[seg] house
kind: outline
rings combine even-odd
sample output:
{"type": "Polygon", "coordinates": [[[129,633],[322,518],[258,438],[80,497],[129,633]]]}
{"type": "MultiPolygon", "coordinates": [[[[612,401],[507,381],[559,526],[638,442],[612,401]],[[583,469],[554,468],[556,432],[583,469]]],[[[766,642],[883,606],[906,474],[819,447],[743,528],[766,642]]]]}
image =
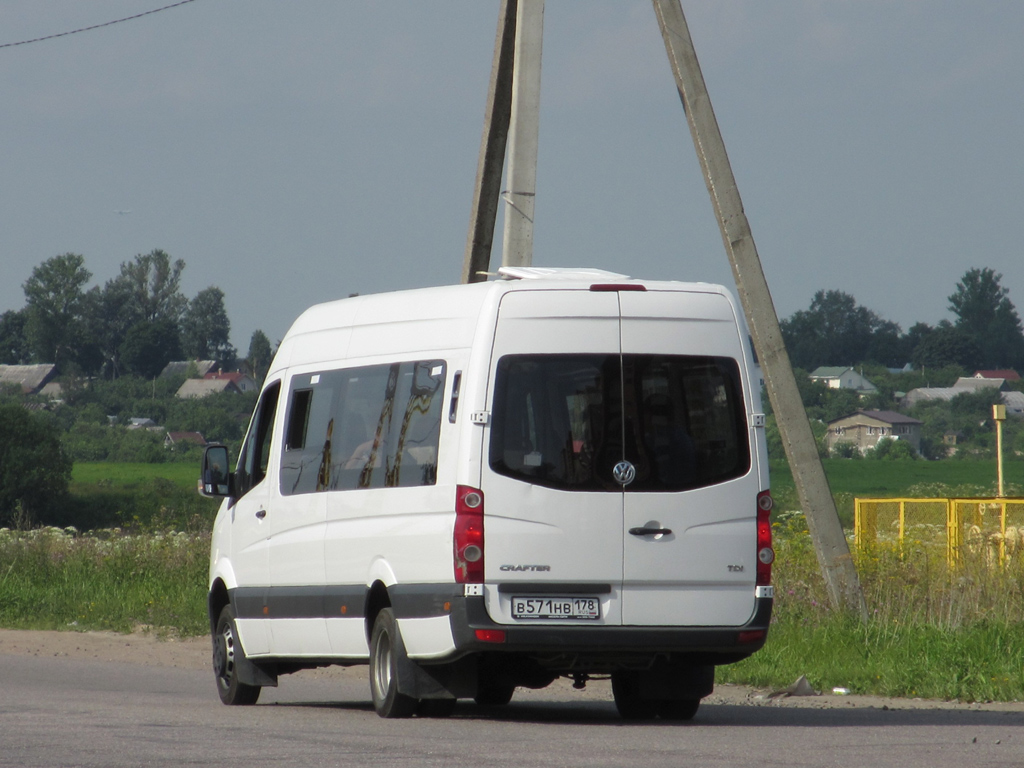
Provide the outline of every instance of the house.
{"type": "Polygon", "coordinates": [[[858,410],[854,413],[829,422],[826,437],[827,445],[830,451],[841,442],[852,443],[863,453],[873,449],[881,438],[906,440],[917,453],[920,449],[922,422],[918,420],[893,411],[858,410]]]}
{"type": "Polygon", "coordinates": [[[176,397],[184,399],[205,397],[209,395],[224,392],[230,392],[234,394],[242,393],[230,379],[187,379],[176,392],[176,397]]]}
{"type": "MultiPolygon", "coordinates": [[[[952,387],[927,387],[912,389],[901,401],[901,407],[910,408],[922,401],[937,400],[949,401],[960,394],[969,393],[975,393],[987,389],[1003,390],[1005,386],[1005,378],[959,377],[952,387]]],[[[1005,390],[1002,394],[1004,400],[1007,393],[1005,390]]]]}
{"type": "Polygon", "coordinates": [[[217,362],[212,360],[199,361],[199,360],[192,361],[173,361],[168,363],[159,375],[159,378],[169,378],[175,376],[187,376],[190,366],[195,365],[197,378],[201,378],[211,371],[215,370],[217,366],[217,362]]]}
{"type": "Polygon", "coordinates": [[[877,387],[860,373],[851,367],[835,367],[823,366],[816,369],[808,375],[811,380],[824,382],[829,388],[854,390],[861,394],[872,394],[877,392],[877,387]]]}
{"type": "Polygon", "coordinates": [[[225,372],[219,371],[206,373],[203,377],[204,380],[227,380],[232,381],[241,392],[248,392],[257,391],[259,387],[256,381],[246,374],[238,371],[234,372],[225,372]]]}
{"type": "Polygon", "coordinates": [[[1006,381],[1016,381],[1021,379],[1020,375],[1014,370],[1008,368],[1003,370],[979,370],[974,373],[974,378],[995,379],[1002,379],[1006,381]]]}
{"type": "Polygon", "coordinates": [[[0,388],[12,385],[19,387],[23,394],[40,394],[43,389],[56,374],[56,364],[37,364],[35,365],[0,365],[0,388]]]}
{"type": "Polygon", "coordinates": [[[169,432],[165,434],[164,443],[165,447],[172,450],[177,446],[191,444],[202,446],[207,444],[205,439],[200,432],[169,432]]]}
{"type": "Polygon", "coordinates": [[[1007,391],[1002,393],[1002,400],[1006,407],[1007,416],[1012,416],[1019,417],[1024,416],[1024,392],[1014,391],[1007,391]]]}

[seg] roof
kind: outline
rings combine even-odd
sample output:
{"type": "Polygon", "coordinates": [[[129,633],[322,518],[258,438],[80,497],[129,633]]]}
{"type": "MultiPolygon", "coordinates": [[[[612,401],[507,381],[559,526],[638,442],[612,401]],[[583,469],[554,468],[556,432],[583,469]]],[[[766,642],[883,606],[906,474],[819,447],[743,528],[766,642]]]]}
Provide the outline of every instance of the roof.
{"type": "Polygon", "coordinates": [[[165,438],[165,442],[174,443],[188,442],[203,446],[206,446],[206,441],[200,432],[168,432],[165,438]]]}
{"type": "Polygon", "coordinates": [[[983,389],[1001,389],[1005,383],[1005,378],[961,377],[959,377],[953,386],[953,389],[975,391],[983,389]]]}
{"type": "Polygon", "coordinates": [[[222,392],[240,393],[238,388],[231,380],[217,379],[187,379],[176,392],[176,398],[199,398],[222,392]]]}
{"type": "Polygon", "coordinates": [[[225,372],[218,371],[214,372],[208,372],[202,377],[206,380],[226,380],[231,381],[237,384],[247,379],[251,381],[251,377],[244,373],[239,371],[231,372],[225,372]]]}
{"type": "Polygon", "coordinates": [[[908,425],[919,424],[924,424],[921,421],[894,411],[863,410],[859,410],[851,414],[827,422],[831,424],[853,418],[857,416],[862,416],[889,424],[904,424],[908,425]]]}
{"type": "Polygon", "coordinates": [[[851,366],[820,366],[808,375],[812,378],[838,378],[847,371],[851,370],[851,366]]]}
{"type": "Polygon", "coordinates": [[[197,371],[198,377],[202,377],[212,370],[216,368],[218,362],[211,360],[206,360],[202,361],[197,360],[193,361],[172,361],[167,364],[160,374],[160,378],[166,378],[179,375],[187,375],[188,369],[190,365],[195,364],[197,371]]]}
{"type": "Polygon", "coordinates": [[[0,385],[15,385],[20,386],[23,393],[28,394],[37,394],[56,372],[56,364],[37,364],[35,365],[0,365],[0,385]]]}
{"type": "Polygon", "coordinates": [[[1000,370],[979,370],[974,373],[974,378],[995,379],[1003,379],[1009,381],[1013,381],[1020,380],[1020,376],[1015,370],[1009,369],[1004,369],[1000,370]]]}

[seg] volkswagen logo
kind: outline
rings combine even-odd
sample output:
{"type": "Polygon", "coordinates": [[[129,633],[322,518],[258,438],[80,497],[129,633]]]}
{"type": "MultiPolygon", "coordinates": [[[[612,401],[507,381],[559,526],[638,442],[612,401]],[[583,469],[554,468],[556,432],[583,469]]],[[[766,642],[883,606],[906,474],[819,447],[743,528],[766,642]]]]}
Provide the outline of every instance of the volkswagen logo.
{"type": "Polygon", "coordinates": [[[613,471],[613,477],[616,482],[623,486],[630,484],[635,479],[636,471],[634,465],[627,461],[621,461],[614,466],[613,471]]]}

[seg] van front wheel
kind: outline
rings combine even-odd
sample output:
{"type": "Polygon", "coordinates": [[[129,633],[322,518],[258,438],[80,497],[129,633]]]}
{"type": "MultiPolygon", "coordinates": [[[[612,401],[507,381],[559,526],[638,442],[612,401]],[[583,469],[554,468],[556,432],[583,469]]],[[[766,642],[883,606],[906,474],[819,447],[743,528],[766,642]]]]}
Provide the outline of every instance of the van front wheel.
{"type": "Polygon", "coordinates": [[[412,717],[419,702],[415,699],[398,691],[398,661],[404,658],[404,647],[393,612],[389,607],[380,611],[374,623],[371,639],[369,666],[369,675],[371,692],[374,708],[378,715],[383,718],[403,718],[412,717]]]}
{"type": "Polygon", "coordinates": [[[261,691],[261,687],[239,682],[237,665],[245,660],[244,652],[238,638],[235,623],[235,612],[229,603],[220,611],[213,639],[213,666],[219,695],[222,702],[227,705],[251,705],[256,703],[261,691]]]}

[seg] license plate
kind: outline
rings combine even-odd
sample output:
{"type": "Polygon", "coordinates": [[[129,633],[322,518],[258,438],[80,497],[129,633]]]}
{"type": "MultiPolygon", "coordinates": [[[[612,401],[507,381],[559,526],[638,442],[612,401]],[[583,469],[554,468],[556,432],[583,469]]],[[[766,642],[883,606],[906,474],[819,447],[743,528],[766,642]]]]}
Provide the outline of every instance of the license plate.
{"type": "Polygon", "coordinates": [[[598,598],[592,597],[580,597],[558,596],[544,597],[514,596],[512,600],[512,617],[516,619],[598,619],[600,615],[600,602],[598,598]]]}

